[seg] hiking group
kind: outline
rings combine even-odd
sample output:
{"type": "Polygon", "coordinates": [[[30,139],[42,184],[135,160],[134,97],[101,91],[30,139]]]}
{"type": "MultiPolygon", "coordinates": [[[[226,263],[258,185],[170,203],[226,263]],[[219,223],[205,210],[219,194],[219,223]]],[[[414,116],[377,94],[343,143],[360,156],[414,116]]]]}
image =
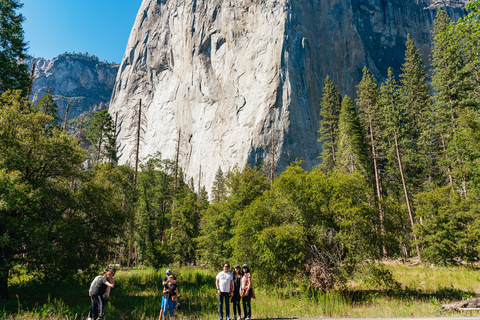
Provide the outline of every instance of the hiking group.
{"type": "MultiPolygon", "coordinates": [[[[253,289],[251,272],[247,264],[244,264],[241,270],[239,265],[235,265],[233,274],[229,273],[230,264],[224,263],[222,271],[217,274],[215,282],[218,296],[218,307],[220,318],[218,319],[223,320],[224,310],[225,305],[225,310],[226,320],[241,320],[242,310],[240,303],[242,300],[244,316],[244,320],[251,320],[251,298],[255,298],[255,293],[253,289]],[[233,318],[230,318],[230,301],[233,305],[233,318]]],[[[108,270],[104,270],[102,274],[94,279],[91,284],[89,291],[89,295],[91,299],[91,305],[87,320],[103,320],[104,311],[110,295],[110,290],[115,287],[113,277],[116,272],[115,268],[108,270]]],[[[180,308],[178,301],[178,287],[176,279],[171,270],[167,269],[166,276],[162,279],[163,291],[159,320],[166,318],[168,313],[170,318],[175,316],[175,310],[180,308]]]]}
{"type": "Polygon", "coordinates": [[[247,264],[242,265],[242,271],[239,265],[235,265],[233,274],[229,273],[229,264],[225,263],[223,266],[223,270],[216,276],[216,285],[218,296],[218,304],[220,320],[223,320],[223,307],[225,304],[225,310],[226,320],[230,320],[230,300],[233,305],[233,316],[232,320],[242,320],[241,313],[240,301],[241,299],[243,304],[244,320],[250,320],[251,316],[251,297],[255,298],[255,294],[252,286],[252,282],[250,270],[247,264]]]}

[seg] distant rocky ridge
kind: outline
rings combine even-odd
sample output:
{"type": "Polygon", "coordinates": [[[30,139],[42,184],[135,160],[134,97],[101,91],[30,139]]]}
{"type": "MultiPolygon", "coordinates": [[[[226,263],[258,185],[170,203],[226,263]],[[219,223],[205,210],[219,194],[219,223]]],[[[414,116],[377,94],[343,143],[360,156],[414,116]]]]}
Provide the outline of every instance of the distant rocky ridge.
{"type": "Polygon", "coordinates": [[[63,120],[67,104],[70,103],[68,118],[71,119],[88,110],[98,110],[107,108],[110,100],[118,70],[118,64],[102,62],[96,57],[83,54],[63,54],[51,60],[46,60],[42,58],[30,58],[25,61],[31,69],[35,62],[35,67],[34,80],[30,99],[35,103],[48,92],[48,88],[51,87],[53,96],[59,108],[59,113],[63,120]]]}
{"type": "Polygon", "coordinates": [[[246,163],[277,162],[279,172],[296,159],[303,159],[307,168],[319,163],[321,147],[318,142],[319,108],[324,79],[328,74],[343,94],[355,99],[356,84],[360,81],[364,65],[381,81],[386,77],[388,67],[392,67],[398,75],[404,58],[406,36],[410,34],[427,62],[432,43],[432,29],[437,8],[443,7],[455,21],[463,14],[466,1],[411,0],[162,0],[144,0],[138,13],[117,78],[109,110],[112,114],[119,113],[120,132],[118,136],[120,163],[127,163],[135,142],[131,115],[141,99],[147,121],[145,141],[141,148],[141,157],[161,151],[164,158],[174,159],[177,138],[180,134],[180,164],[188,178],[194,178],[195,183],[211,188],[215,173],[220,166],[225,173],[236,164],[242,166],[246,163]]]}

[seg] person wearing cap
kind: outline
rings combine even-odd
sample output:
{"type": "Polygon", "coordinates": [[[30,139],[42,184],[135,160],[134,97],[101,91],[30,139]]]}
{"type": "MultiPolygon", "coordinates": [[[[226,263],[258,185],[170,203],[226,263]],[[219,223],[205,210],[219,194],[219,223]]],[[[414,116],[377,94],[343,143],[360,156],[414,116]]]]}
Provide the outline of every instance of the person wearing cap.
{"type": "Polygon", "coordinates": [[[218,295],[220,320],[224,319],[223,318],[223,304],[225,304],[226,312],[226,320],[230,320],[229,313],[229,298],[233,296],[234,285],[233,284],[233,278],[232,274],[228,272],[229,268],[229,263],[224,263],[223,267],[223,271],[219,273],[216,277],[216,286],[218,295]]]}
{"type": "MultiPolygon", "coordinates": [[[[167,269],[166,271],[166,275],[162,280],[162,284],[164,288],[163,293],[159,318],[159,320],[162,320],[162,316],[163,318],[165,313],[169,306],[169,299],[171,296],[169,289],[170,284],[171,285],[176,285],[176,280],[175,276],[173,276],[171,269],[167,269]]],[[[173,309],[173,313],[174,315],[174,311],[173,309]]],[[[171,307],[170,310],[172,310],[171,307]]]]}
{"type": "Polygon", "coordinates": [[[245,320],[250,320],[251,316],[251,300],[253,293],[250,269],[249,268],[247,264],[242,265],[243,275],[241,281],[241,289],[243,292],[242,300],[244,312],[245,320]]]}
{"type": "Polygon", "coordinates": [[[241,320],[241,309],[240,302],[241,298],[240,293],[241,280],[242,276],[241,270],[239,265],[235,265],[234,267],[233,282],[234,285],[233,296],[231,299],[232,305],[233,303],[233,308],[234,320],[241,320]],[[237,316],[237,310],[238,312],[238,319],[237,316]]]}

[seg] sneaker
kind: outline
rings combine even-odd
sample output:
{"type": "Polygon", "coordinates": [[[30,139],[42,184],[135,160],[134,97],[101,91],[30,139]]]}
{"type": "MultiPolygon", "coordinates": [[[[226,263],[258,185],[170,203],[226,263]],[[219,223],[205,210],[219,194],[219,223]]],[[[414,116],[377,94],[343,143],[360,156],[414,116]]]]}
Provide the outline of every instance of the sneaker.
{"type": "Polygon", "coordinates": [[[242,319],[241,316],[240,317],[239,315],[237,320],[241,320],[242,319]]]}

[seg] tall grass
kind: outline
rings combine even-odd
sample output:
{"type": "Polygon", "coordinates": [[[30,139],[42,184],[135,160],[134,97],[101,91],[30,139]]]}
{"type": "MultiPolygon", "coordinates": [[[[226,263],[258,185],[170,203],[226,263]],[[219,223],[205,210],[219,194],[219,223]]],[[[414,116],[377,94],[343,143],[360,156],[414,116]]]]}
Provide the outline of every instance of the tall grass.
{"type": "MultiPolygon", "coordinates": [[[[260,284],[255,287],[256,299],[252,299],[253,318],[259,319],[280,318],[351,317],[411,317],[452,316],[453,312],[440,312],[440,303],[476,296],[479,292],[480,277],[474,268],[463,267],[435,269],[421,266],[387,265],[402,285],[403,290],[393,291],[383,291],[379,288],[373,288],[359,279],[351,282],[346,291],[318,292],[304,285],[264,286],[260,284]]],[[[60,284],[37,283],[31,279],[14,283],[11,292],[19,298],[0,302],[0,319],[18,320],[37,319],[85,319],[90,306],[90,300],[87,294],[89,283],[67,282],[60,284]]],[[[162,280],[165,275],[165,269],[157,271],[149,268],[120,271],[116,273],[116,287],[113,291],[105,313],[105,319],[114,319],[151,320],[158,319],[162,292],[162,280]]],[[[181,309],[177,311],[177,319],[218,319],[217,298],[215,288],[215,273],[201,268],[185,267],[174,271],[179,284],[181,309]]],[[[461,315],[478,315],[478,312],[472,311],[461,315]]],[[[259,279],[255,279],[255,284],[259,284],[259,279]]]]}

